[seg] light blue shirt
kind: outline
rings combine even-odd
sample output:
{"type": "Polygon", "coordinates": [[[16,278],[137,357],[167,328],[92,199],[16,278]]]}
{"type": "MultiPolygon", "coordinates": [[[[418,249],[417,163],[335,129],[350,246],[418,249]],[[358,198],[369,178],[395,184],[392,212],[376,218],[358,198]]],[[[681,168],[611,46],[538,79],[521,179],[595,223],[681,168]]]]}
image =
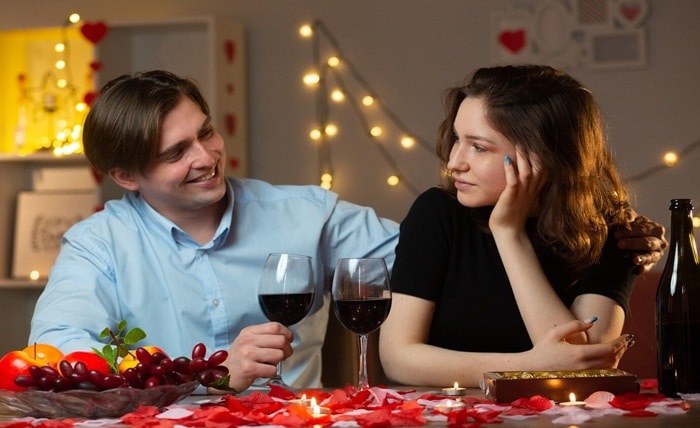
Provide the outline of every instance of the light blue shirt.
{"type": "Polygon", "coordinates": [[[172,222],[158,213],[136,193],[127,193],[122,199],[107,202],[103,210],[78,223],[65,233],[60,253],[50,272],[47,286],[38,300],[32,321],[29,343],[50,343],[67,352],[103,347],[98,335],[107,326],[114,327],[122,319],[145,330],[148,336],[140,345],[157,345],[172,356],[190,356],[195,343],[203,342],[210,353],[219,349],[227,349],[244,327],[267,322],[257,300],[257,286],[265,260],[269,252],[285,252],[312,256],[316,279],[316,299],[309,315],[291,328],[295,334],[293,355],[283,365],[283,375],[286,382],[297,387],[321,387],[321,350],[328,321],[330,302],[329,291],[336,260],[342,257],[383,257],[391,269],[398,236],[398,223],[378,217],[372,209],[338,200],[337,194],[315,186],[275,186],[258,180],[229,178],[227,194],[229,203],[214,238],[201,246],[172,222]]]}

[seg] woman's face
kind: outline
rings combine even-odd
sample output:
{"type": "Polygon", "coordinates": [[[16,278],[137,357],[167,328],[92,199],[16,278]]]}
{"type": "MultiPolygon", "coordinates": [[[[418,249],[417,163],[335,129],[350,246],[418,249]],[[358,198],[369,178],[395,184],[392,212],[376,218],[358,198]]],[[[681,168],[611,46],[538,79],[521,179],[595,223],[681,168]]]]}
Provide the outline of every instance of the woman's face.
{"type": "Polygon", "coordinates": [[[453,124],[455,138],[455,142],[452,147],[447,165],[455,181],[458,201],[463,205],[469,207],[494,206],[505,187],[504,157],[509,156],[515,163],[515,147],[511,142],[489,125],[486,116],[486,109],[482,99],[474,97],[467,97],[462,102],[459,108],[453,124]]]}

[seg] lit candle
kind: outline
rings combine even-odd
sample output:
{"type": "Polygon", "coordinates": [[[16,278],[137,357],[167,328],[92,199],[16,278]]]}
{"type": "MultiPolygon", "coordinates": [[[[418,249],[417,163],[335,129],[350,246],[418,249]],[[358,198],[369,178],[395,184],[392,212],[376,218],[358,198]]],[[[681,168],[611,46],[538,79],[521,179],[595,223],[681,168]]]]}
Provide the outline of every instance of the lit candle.
{"type": "Polygon", "coordinates": [[[289,403],[295,404],[307,407],[311,406],[312,400],[308,399],[304,393],[301,397],[301,398],[289,400],[289,403]]]}
{"type": "Polygon", "coordinates": [[[466,395],[466,389],[462,387],[459,387],[458,382],[455,382],[453,387],[449,387],[445,388],[442,389],[443,395],[452,396],[459,396],[466,395]]]}
{"type": "Polygon", "coordinates": [[[576,407],[585,407],[585,402],[583,401],[576,401],[576,397],[574,393],[570,393],[569,396],[569,401],[567,402],[562,402],[561,401],[560,406],[571,407],[571,406],[576,407]]]}
{"type": "Polygon", "coordinates": [[[326,407],[322,407],[318,405],[317,404],[315,398],[312,398],[311,400],[312,416],[315,418],[319,418],[325,416],[326,416],[330,413],[330,409],[326,407]]]}
{"type": "Polygon", "coordinates": [[[464,402],[456,400],[443,400],[436,403],[434,407],[438,412],[443,413],[448,413],[459,410],[467,406],[464,402]]]}

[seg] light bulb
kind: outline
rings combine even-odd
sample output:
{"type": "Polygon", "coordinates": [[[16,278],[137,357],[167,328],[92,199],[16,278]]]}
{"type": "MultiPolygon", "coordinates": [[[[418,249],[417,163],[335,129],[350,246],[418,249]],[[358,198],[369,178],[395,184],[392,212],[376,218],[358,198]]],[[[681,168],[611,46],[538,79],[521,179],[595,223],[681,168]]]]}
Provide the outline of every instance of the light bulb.
{"type": "Polygon", "coordinates": [[[362,98],[362,104],[366,106],[371,106],[374,102],[374,97],[368,95],[362,98]]]}
{"type": "Polygon", "coordinates": [[[331,188],[331,183],[329,182],[322,182],[320,185],[320,187],[325,188],[323,189],[330,190],[331,188]]]}
{"type": "Polygon", "coordinates": [[[663,158],[664,164],[665,164],[670,167],[670,166],[674,166],[677,162],[678,161],[678,157],[676,153],[674,152],[668,152],[666,153],[665,153],[663,158]]]}
{"type": "Polygon", "coordinates": [[[700,217],[693,217],[692,222],[693,220],[693,227],[697,228],[700,227],[700,217]]]}
{"type": "Polygon", "coordinates": [[[55,67],[56,69],[61,70],[65,68],[66,64],[64,60],[58,60],[57,62],[56,60],[55,67]]]}
{"type": "Polygon", "coordinates": [[[321,182],[324,183],[331,183],[333,179],[332,174],[330,173],[323,173],[321,177],[321,182]]]}
{"type": "Polygon", "coordinates": [[[58,43],[56,43],[56,45],[54,47],[55,52],[60,53],[65,51],[65,44],[60,42],[58,43]]]}
{"type": "Polygon", "coordinates": [[[378,137],[382,135],[383,131],[381,127],[379,126],[375,126],[371,128],[369,132],[373,137],[378,137]]]}
{"type": "Polygon", "coordinates": [[[307,38],[312,36],[313,34],[313,29],[310,24],[305,24],[301,26],[299,30],[299,34],[303,37],[307,38]]]}
{"type": "Polygon", "coordinates": [[[320,139],[322,134],[321,135],[321,131],[318,129],[314,129],[310,131],[309,135],[311,139],[316,140],[320,139]]]}
{"type": "Polygon", "coordinates": [[[399,177],[395,175],[392,175],[387,178],[387,183],[391,186],[395,186],[399,184],[399,177]]]}
{"type": "Polygon", "coordinates": [[[332,91],[331,95],[331,99],[336,102],[341,102],[345,99],[345,95],[340,89],[336,89],[332,91]]]}
{"type": "Polygon", "coordinates": [[[303,82],[307,85],[311,85],[318,84],[320,80],[320,76],[316,73],[312,72],[307,74],[303,77],[303,82]]]}
{"type": "Polygon", "coordinates": [[[330,57],[329,58],[327,61],[328,66],[333,67],[335,67],[339,65],[340,64],[340,60],[338,57],[334,56],[330,57]]]}
{"type": "Polygon", "coordinates": [[[77,13],[73,13],[69,16],[68,20],[70,23],[75,24],[79,22],[81,18],[79,14],[77,13]]]}
{"type": "Polygon", "coordinates": [[[401,143],[400,141],[401,146],[407,149],[414,147],[415,143],[415,139],[411,137],[407,136],[405,136],[401,138],[401,143]]]}
{"type": "Polygon", "coordinates": [[[338,131],[338,129],[336,125],[332,124],[328,124],[325,129],[325,131],[326,135],[333,136],[337,135],[338,131]]]}

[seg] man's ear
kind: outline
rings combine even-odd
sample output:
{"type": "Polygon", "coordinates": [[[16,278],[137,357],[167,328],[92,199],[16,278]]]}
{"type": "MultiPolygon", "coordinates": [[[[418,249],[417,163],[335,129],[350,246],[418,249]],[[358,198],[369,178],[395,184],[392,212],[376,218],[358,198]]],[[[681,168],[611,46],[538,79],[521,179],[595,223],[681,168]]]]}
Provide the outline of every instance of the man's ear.
{"type": "Polygon", "coordinates": [[[109,171],[109,175],[114,182],[121,187],[129,191],[134,191],[138,190],[139,186],[137,182],[134,178],[133,173],[127,171],[120,168],[114,168],[109,171]]]}

